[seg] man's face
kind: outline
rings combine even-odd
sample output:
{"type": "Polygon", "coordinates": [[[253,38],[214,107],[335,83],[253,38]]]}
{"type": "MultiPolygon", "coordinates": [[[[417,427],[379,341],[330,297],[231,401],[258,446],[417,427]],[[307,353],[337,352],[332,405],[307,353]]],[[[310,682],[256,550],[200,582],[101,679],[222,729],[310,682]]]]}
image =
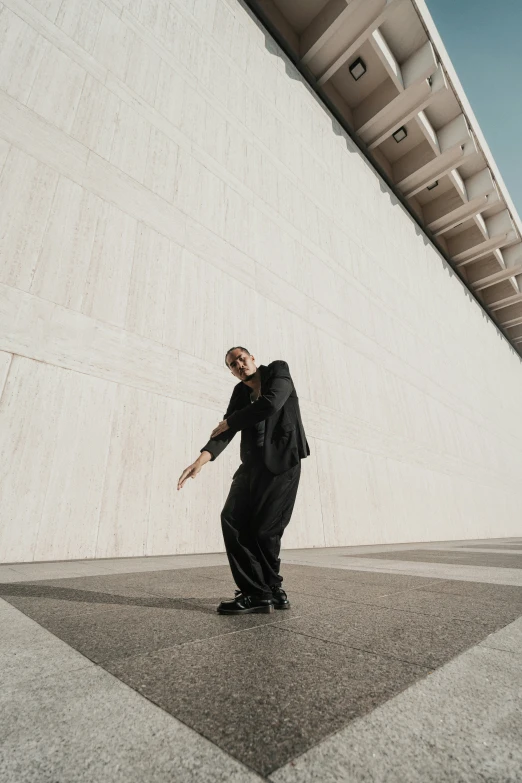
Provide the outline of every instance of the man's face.
{"type": "Polygon", "coordinates": [[[257,370],[253,355],[250,355],[246,352],[239,349],[235,349],[227,355],[227,362],[230,370],[235,377],[242,381],[245,381],[255,374],[257,370]]]}

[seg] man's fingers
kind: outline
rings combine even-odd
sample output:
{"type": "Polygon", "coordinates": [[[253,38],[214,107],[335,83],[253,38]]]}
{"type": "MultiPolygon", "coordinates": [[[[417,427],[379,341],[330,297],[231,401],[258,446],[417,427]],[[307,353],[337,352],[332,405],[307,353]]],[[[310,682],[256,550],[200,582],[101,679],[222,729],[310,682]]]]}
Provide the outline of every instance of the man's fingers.
{"type": "Polygon", "coordinates": [[[193,465],[184,471],[181,475],[178,481],[178,489],[181,489],[188,478],[195,478],[199,472],[193,465]]]}
{"type": "Polygon", "coordinates": [[[186,468],[181,475],[180,479],[178,481],[178,489],[182,488],[186,480],[192,469],[190,468],[186,468]]]}

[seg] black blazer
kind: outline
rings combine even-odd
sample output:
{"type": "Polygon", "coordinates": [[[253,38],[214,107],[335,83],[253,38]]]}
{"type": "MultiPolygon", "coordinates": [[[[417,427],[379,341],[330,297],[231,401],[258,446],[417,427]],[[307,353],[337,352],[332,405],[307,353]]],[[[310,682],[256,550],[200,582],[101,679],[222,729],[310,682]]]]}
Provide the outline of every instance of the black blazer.
{"type": "MultiPolygon", "coordinates": [[[[231,441],[237,431],[246,429],[263,420],[265,421],[265,434],[263,450],[263,462],[273,474],[279,474],[297,464],[300,459],[308,456],[310,451],[301,418],[297,393],[292,380],[287,362],[280,360],[276,360],[267,365],[259,365],[261,384],[260,396],[254,403],[250,402],[250,387],[241,381],[234,387],[227,410],[224,416],[230,428],[209,441],[200,451],[206,450],[210,452],[213,461],[231,441]]],[[[245,443],[241,437],[240,458],[244,460],[245,443]]]]}

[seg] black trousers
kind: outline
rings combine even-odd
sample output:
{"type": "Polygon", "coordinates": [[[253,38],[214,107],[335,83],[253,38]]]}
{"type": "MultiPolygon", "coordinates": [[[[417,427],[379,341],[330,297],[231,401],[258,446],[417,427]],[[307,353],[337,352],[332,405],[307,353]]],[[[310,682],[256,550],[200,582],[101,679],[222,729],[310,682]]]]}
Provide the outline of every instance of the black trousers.
{"type": "Polygon", "coordinates": [[[281,584],[283,578],[279,575],[281,538],[293,512],[301,471],[301,462],[279,475],[272,474],[266,467],[259,456],[242,463],[234,474],[230,490],[221,514],[222,528],[226,550],[233,577],[238,588],[245,594],[261,597],[271,597],[270,587],[281,584]]]}

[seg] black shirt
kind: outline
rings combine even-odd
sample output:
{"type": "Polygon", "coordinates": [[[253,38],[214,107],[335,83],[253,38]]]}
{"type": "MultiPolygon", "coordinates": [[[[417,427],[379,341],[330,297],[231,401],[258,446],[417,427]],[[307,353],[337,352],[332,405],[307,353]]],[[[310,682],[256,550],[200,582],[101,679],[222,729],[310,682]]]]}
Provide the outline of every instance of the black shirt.
{"type": "MultiPolygon", "coordinates": [[[[263,420],[248,428],[243,431],[243,439],[246,440],[245,451],[245,455],[247,459],[257,456],[261,456],[264,443],[265,429],[265,421],[263,420]]],[[[256,398],[253,391],[250,394],[250,402],[254,403],[256,398]]]]}

